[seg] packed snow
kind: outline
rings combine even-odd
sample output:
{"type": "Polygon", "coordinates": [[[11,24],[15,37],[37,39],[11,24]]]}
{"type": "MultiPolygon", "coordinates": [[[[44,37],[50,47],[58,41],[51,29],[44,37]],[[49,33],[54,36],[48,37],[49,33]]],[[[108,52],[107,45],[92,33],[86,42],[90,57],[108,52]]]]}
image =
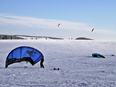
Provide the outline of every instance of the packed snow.
{"type": "Polygon", "coordinates": [[[66,40],[40,40],[36,41],[32,40],[33,41],[27,41],[23,40],[19,41],[11,40],[13,41],[8,40],[6,41],[0,41],[0,87],[116,87],[116,42],[98,41],[93,41],[95,40],[90,41],[86,41],[66,40]],[[24,62],[12,64],[7,68],[5,68],[5,64],[6,58],[10,51],[19,46],[28,46],[33,47],[37,49],[42,52],[45,58],[45,62],[44,63],[45,67],[44,69],[40,68],[39,63],[33,66],[29,63],[24,62]],[[92,53],[99,53],[105,56],[107,58],[96,58],[92,57],[92,53]]]}

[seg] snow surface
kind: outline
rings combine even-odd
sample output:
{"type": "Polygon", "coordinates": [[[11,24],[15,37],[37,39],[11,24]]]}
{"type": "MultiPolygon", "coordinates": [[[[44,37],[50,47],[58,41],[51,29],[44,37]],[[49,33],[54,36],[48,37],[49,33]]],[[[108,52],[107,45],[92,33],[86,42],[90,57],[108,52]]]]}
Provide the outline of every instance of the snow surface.
{"type": "Polygon", "coordinates": [[[31,41],[27,41],[23,40],[19,41],[12,41],[8,40],[10,41],[0,41],[0,87],[116,87],[116,56],[110,56],[112,55],[116,55],[116,42],[111,42],[93,41],[84,41],[64,40],[47,40],[31,41]],[[3,68],[5,67],[5,61],[7,56],[10,51],[19,46],[30,46],[35,48],[39,50],[44,54],[45,58],[45,63],[44,61],[45,69],[41,69],[38,62],[37,64],[33,66],[29,63],[21,62],[22,63],[17,63],[10,65],[7,69],[3,68]],[[106,58],[94,58],[90,55],[93,53],[99,53],[103,54],[106,58]],[[53,68],[58,68],[61,70],[53,70],[53,68]]]}

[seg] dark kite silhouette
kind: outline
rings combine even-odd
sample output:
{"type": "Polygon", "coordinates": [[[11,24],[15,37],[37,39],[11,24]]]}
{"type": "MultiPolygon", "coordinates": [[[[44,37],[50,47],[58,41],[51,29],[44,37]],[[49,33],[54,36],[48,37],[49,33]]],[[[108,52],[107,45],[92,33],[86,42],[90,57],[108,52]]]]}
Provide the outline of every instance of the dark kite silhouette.
{"type": "Polygon", "coordinates": [[[94,31],[94,27],[91,31],[92,33],[94,31]]]}
{"type": "Polygon", "coordinates": [[[58,26],[59,28],[61,24],[58,24],[58,26]]]}

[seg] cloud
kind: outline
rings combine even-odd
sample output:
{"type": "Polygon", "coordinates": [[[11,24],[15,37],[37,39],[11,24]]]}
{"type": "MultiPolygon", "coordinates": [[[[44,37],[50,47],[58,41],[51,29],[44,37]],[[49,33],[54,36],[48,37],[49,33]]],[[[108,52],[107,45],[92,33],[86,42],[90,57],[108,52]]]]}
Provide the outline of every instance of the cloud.
{"type": "Polygon", "coordinates": [[[67,29],[71,29],[82,30],[86,30],[90,28],[90,26],[89,25],[85,23],[75,22],[66,21],[62,20],[48,19],[36,18],[32,17],[28,17],[14,16],[0,16],[0,24],[5,24],[3,25],[7,24],[20,26],[31,27],[41,27],[39,28],[43,27],[41,28],[45,27],[44,28],[54,29],[58,28],[67,29]],[[58,27],[58,24],[60,24],[60,27],[58,27]]]}

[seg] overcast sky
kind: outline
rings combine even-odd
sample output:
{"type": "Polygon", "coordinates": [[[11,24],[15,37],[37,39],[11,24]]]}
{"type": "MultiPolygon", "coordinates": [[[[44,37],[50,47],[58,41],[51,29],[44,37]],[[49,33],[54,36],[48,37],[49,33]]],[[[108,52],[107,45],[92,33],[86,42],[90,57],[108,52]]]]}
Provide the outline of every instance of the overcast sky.
{"type": "Polygon", "coordinates": [[[116,0],[0,0],[0,33],[3,34],[17,34],[36,35],[50,36],[67,37],[88,37],[96,39],[109,40],[115,40],[116,38],[116,0]],[[91,32],[91,30],[93,27],[95,31],[91,32]],[[60,26],[57,25],[60,24],[60,26]]]}

